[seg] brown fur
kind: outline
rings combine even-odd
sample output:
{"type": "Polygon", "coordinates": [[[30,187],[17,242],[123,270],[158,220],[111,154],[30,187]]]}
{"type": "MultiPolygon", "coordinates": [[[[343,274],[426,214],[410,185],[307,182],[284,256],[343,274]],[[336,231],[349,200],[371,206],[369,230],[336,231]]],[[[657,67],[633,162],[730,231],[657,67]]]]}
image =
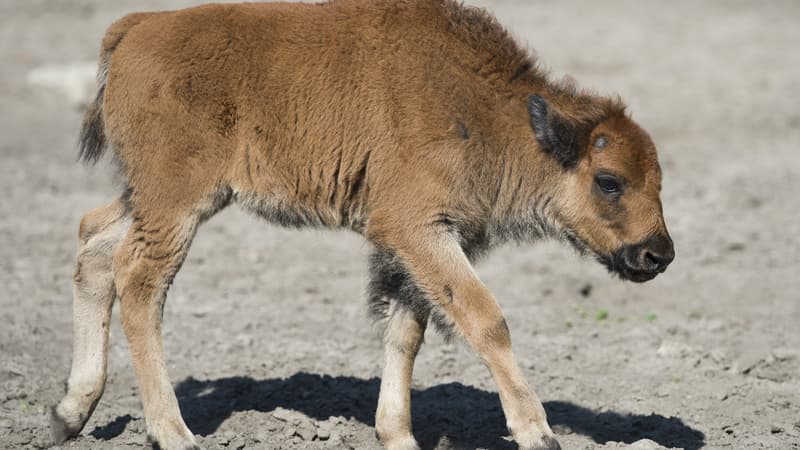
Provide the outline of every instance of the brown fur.
{"type": "MultiPolygon", "coordinates": [[[[98,98],[87,114],[81,139],[83,158],[94,161],[109,145],[126,188],[122,198],[130,225],[114,244],[113,283],[121,300],[121,316],[133,358],[151,436],[165,449],[192,447],[195,439],[184,425],[164,367],[160,338],[160,319],[167,288],[182,263],[198,225],[232,201],[281,225],[345,228],[361,233],[388,257],[376,257],[376,298],[387,322],[385,377],[395,381],[382,388],[376,427],[387,448],[415,448],[408,408],[411,369],[430,311],[438,322],[464,338],[487,363],[497,382],[510,429],[522,448],[557,448],[540,403],[514,362],[508,329],[499,306],[471,268],[470,260],[506,240],[528,240],[550,236],[564,239],[601,259],[656,234],[666,235],[659,198],[660,172],[651,139],[627,116],[620,101],[583,92],[569,82],[553,82],[487,13],[449,0],[338,0],[323,4],[265,4],[209,5],[179,11],[130,15],[111,25],[101,45],[98,98]],[[625,193],[617,202],[601,196],[591,186],[599,169],[625,178],[625,193]],[[602,150],[591,146],[600,135],[609,142],[602,150]]],[[[71,389],[53,415],[57,441],[77,433],[91,412],[70,403],[76,395],[71,389]]],[[[80,234],[101,232],[105,221],[88,223],[80,234]]],[[[86,301],[76,293],[76,309],[86,301]]]]}

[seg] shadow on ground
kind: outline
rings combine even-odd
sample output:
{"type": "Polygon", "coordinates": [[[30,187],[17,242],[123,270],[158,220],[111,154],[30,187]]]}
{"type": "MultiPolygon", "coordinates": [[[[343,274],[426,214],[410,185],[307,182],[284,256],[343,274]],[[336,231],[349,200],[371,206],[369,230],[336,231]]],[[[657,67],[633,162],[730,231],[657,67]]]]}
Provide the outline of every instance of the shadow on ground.
{"type": "Polygon", "coordinates": [[[118,417],[105,425],[97,427],[89,434],[96,439],[107,440],[111,439],[121,434],[133,419],[132,415],[126,414],[126,415],[118,417]]]}
{"type": "MultiPolygon", "coordinates": [[[[186,424],[196,433],[205,436],[213,433],[233,412],[250,410],[268,412],[280,407],[301,412],[314,419],[323,420],[333,416],[352,418],[373,427],[380,382],[377,378],[367,380],[353,377],[335,377],[304,373],[298,373],[286,379],[255,380],[248,377],[233,377],[203,381],[190,378],[177,385],[176,391],[186,424]]],[[[423,449],[432,449],[444,438],[459,448],[511,449],[517,446],[502,438],[507,434],[498,394],[455,383],[449,383],[411,392],[414,433],[423,449]]],[[[614,441],[630,443],[647,438],[664,446],[696,450],[704,446],[704,433],[685,425],[679,418],[656,415],[638,415],[594,411],[568,402],[552,401],[544,403],[551,426],[587,436],[599,443],[614,441]]],[[[131,417],[123,416],[91,432],[98,439],[109,439],[121,434],[131,417]]]]}

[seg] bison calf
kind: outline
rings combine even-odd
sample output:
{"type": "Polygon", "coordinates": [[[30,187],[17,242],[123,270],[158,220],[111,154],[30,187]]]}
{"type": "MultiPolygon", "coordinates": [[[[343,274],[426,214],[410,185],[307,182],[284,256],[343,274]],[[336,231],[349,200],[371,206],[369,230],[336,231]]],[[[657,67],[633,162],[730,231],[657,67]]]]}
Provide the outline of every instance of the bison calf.
{"type": "Polygon", "coordinates": [[[664,270],[673,258],[673,247],[663,220],[660,199],[661,176],[654,146],[648,134],[629,118],[621,101],[582,91],[569,82],[554,82],[488,13],[451,0],[336,0],[322,4],[264,4],[208,5],[179,11],[131,14],[109,27],[100,51],[97,98],[87,112],[80,139],[82,159],[94,162],[110,147],[124,187],[118,201],[87,213],[81,222],[74,285],[74,354],[66,397],[52,410],[52,432],[57,443],[78,434],[103,393],[106,374],[108,327],[113,302],[120,297],[122,324],[129,344],[150,437],[164,450],[196,448],[194,436],[184,423],[163,360],[160,324],[167,288],[183,262],[199,224],[233,202],[280,226],[346,228],[360,233],[375,246],[371,262],[370,309],[384,325],[385,363],[376,417],[376,431],[387,449],[417,449],[411,428],[410,391],[413,364],[429,319],[441,330],[464,338],[487,365],[497,384],[508,427],[522,449],[558,449],[540,400],[528,385],[512,354],[508,327],[499,306],[472,268],[473,260],[503,242],[555,237],[594,257],[622,278],[645,282],[664,270]]]}

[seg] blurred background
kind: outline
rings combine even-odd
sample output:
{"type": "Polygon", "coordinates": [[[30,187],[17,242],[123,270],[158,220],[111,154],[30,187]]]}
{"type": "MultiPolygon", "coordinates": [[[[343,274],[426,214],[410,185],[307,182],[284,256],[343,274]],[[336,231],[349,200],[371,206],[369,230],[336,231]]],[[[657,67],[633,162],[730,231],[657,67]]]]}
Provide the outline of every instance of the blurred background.
{"type": "MultiPolygon", "coordinates": [[[[480,274],[504,307],[516,352],[565,449],[629,448],[800,448],[800,106],[800,3],[793,1],[622,1],[470,0],[466,3],[488,8],[557,75],[568,74],[601,93],[618,93],[657,144],[664,177],[663,205],[678,256],[666,274],[643,286],[611,279],[601,266],[553,243],[499,249],[477,267],[480,274]]],[[[355,233],[281,230],[230,208],[204,224],[168,297],[164,327],[164,348],[186,421],[205,448],[378,448],[372,427],[382,360],[381,344],[364,311],[368,245],[355,233]]],[[[84,103],[92,96],[95,59],[105,27],[127,12],[182,8],[199,1],[0,0],[0,298],[0,448],[40,448],[50,446],[46,409],[61,397],[71,358],[71,281],[78,223],[84,212],[116,198],[107,163],[88,169],[76,163],[76,143],[84,103]]],[[[488,371],[462,343],[445,343],[430,329],[415,371],[414,428],[423,448],[515,448],[506,439],[502,412],[488,371]]],[[[105,449],[145,446],[144,422],[124,339],[116,317],[112,327],[107,391],[81,436],[63,447],[105,449]]]]}

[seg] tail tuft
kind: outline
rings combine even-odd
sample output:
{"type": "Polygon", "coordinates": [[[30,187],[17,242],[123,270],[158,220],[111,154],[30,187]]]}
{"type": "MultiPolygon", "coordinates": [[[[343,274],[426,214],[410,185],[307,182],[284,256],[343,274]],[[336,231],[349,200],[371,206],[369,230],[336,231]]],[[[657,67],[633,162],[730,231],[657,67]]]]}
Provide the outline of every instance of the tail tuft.
{"type": "Polygon", "coordinates": [[[97,95],[94,101],[89,107],[85,115],[79,138],[79,154],[78,159],[87,164],[94,164],[101,156],[106,147],[106,139],[104,127],[103,112],[103,101],[105,86],[105,77],[100,77],[97,95]]]}

